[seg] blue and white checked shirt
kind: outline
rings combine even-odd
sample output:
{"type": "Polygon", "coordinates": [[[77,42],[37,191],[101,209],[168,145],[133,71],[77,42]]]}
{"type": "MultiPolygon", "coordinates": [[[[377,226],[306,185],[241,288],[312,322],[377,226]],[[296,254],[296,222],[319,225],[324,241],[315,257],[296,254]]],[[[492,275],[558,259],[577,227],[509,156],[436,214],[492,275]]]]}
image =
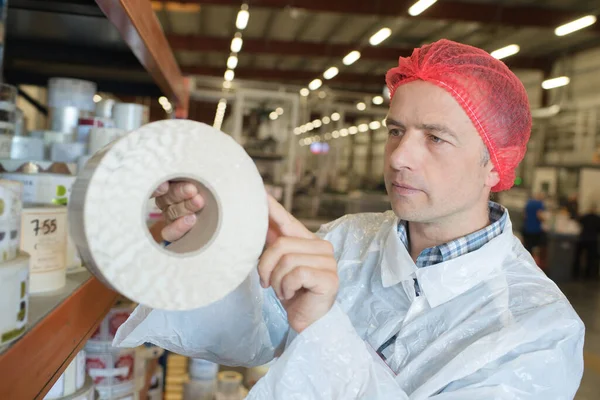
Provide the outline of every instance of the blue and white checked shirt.
{"type": "MultiPolygon", "coordinates": [[[[480,230],[465,236],[440,245],[423,250],[417,258],[416,265],[419,269],[457,258],[480,248],[503,232],[508,216],[506,210],[499,204],[489,201],[489,217],[491,224],[480,230]]],[[[398,235],[403,243],[410,252],[410,246],[407,221],[401,221],[398,225],[398,235]]],[[[385,361],[391,354],[391,350],[390,345],[396,341],[397,333],[376,350],[380,357],[385,361]]],[[[417,281],[415,278],[415,291],[418,297],[420,294],[420,289],[417,281]]]]}
{"type": "MultiPolygon", "coordinates": [[[[479,249],[488,242],[502,233],[504,229],[507,219],[507,212],[500,204],[489,201],[490,219],[491,224],[484,228],[478,231],[444,244],[423,250],[416,260],[416,267],[421,268],[433,265],[453,259],[479,249]]],[[[402,220],[398,225],[398,233],[401,240],[406,247],[410,251],[409,239],[408,232],[408,223],[402,220]]]]}

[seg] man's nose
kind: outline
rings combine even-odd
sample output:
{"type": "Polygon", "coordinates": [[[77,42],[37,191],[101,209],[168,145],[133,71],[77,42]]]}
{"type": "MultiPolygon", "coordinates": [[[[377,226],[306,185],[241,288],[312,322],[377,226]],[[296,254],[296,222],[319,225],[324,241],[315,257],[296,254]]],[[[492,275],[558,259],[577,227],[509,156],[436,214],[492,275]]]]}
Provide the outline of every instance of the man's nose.
{"type": "Polygon", "coordinates": [[[390,166],[396,170],[407,169],[413,170],[416,169],[422,159],[424,150],[424,144],[420,132],[409,130],[399,138],[395,140],[391,138],[390,139],[395,147],[390,154],[390,166]]]}

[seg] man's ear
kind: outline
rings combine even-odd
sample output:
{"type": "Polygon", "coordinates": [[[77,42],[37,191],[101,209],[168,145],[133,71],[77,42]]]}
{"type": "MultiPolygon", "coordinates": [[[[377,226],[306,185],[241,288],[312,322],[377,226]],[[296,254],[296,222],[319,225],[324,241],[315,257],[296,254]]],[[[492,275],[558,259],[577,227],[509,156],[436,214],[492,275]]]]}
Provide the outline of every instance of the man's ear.
{"type": "Polygon", "coordinates": [[[491,161],[490,161],[486,167],[487,173],[485,181],[485,186],[492,188],[498,184],[500,180],[500,177],[498,172],[496,168],[491,161]]]}

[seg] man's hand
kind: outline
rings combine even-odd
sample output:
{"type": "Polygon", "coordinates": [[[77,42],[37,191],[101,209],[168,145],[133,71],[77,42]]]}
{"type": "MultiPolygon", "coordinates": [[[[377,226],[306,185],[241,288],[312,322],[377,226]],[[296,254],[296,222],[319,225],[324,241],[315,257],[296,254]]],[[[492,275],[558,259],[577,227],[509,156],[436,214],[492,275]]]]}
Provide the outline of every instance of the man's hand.
{"type": "Polygon", "coordinates": [[[155,197],[157,207],[161,209],[167,221],[167,225],[162,229],[161,233],[162,239],[171,242],[178,240],[188,232],[193,227],[196,222],[196,217],[195,213],[201,210],[204,206],[205,202],[201,195],[199,195],[196,186],[187,182],[163,182],[155,191],[151,197],[155,197]]]}
{"type": "Polygon", "coordinates": [[[331,308],[337,295],[338,287],[337,265],[331,243],[320,239],[306,228],[290,214],[272,197],[268,195],[269,201],[269,228],[267,236],[267,248],[262,255],[258,268],[262,286],[266,288],[271,285],[287,312],[290,325],[295,331],[300,332],[325,315],[331,308]]]}

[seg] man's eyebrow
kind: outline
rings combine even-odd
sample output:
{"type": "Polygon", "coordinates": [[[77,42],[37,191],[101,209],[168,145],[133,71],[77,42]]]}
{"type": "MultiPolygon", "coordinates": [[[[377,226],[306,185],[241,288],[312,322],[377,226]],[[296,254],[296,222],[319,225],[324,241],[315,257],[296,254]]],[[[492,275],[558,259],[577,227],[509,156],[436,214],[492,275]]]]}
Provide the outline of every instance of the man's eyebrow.
{"type": "Polygon", "coordinates": [[[435,132],[442,134],[446,134],[451,136],[458,141],[458,137],[452,130],[445,126],[440,124],[421,124],[420,126],[419,124],[419,129],[435,132]]]}
{"type": "Polygon", "coordinates": [[[386,127],[390,125],[398,126],[400,127],[404,127],[404,124],[389,117],[387,117],[385,121],[385,123],[386,127]]]}

